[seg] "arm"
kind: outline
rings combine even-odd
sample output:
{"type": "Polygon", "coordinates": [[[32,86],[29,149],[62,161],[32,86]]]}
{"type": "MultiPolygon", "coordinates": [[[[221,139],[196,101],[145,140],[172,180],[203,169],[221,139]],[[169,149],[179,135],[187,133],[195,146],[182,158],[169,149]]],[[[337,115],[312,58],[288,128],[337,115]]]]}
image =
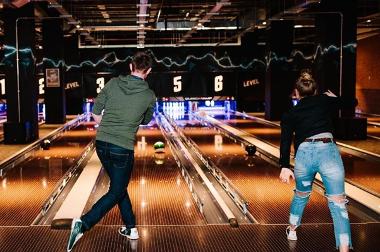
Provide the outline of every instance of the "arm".
{"type": "Polygon", "coordinates": [[[155,104],[156,98],[154,94],[151,101],[151,102],[148,107],[144,115],[144,117],[141,124],[145,125],[149,123],[151,120],[153,116],[155,104]]]}
{"type": "Polygon", "coordinates": [[[288,114],[284,114],[284,115],[281,122],[281,136],[280,155],[280,159],[279,161],[281,169],[280,178],[282,182],[290,183],[289,182],[291,176],[294,180],[294,175],[292,171],[289,169],[290,165],[290,148],[293,134],[294,130],[294,126],[293,122],[288,114]]]}
{"type": "Polygon", "coordinates": [[[92,117],[93,117],[95,122],[98,124],[100,124],[100,123],[102,119],[102,115],[97,115],[93,113],[92,112],[92,117]]]}
{"type": "Polygon", "coordinates": [[[358,104],[358,102],[356,98],[338,97],[332,92],[329,90],[324,93],[324,94],[328,96],[327,98],[329,103],[334,106],[338,109],[347,108],[352,108],[357,106],[358,104]]]}
{"type": "Polygon", "coordinates": [[[100,123],[102,119],[102,112],[105,107],[105,105],[107,98],[107,91],[106,87],[103,88],[96,98],[95,101],[93,108],[92,115],[94,119],[97,124],[101,124],[100,123]]]}
{"type": "Polygon", "coordinates": [[[280,159],[279,161],[280,167],[289,167],[290,165],[290,150],[294,129],[293,122],[290,117],[289,114],[284,114],[281,121],[281,134],[280,155],[280,159]]]}

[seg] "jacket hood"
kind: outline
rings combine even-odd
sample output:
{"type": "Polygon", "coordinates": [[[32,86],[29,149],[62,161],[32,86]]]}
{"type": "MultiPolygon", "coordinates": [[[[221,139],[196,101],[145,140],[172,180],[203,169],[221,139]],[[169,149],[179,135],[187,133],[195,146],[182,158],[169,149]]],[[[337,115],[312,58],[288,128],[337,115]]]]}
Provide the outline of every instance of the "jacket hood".
{"type": "Polygon", "coordinates": [[[118,79],[118,85],[123,92],[123,93],[127,94],[127,95],[141,92],[146,90],[149,89],[149,86],[147,82],[146,81],[134,76],[129,75],[127,76],[119,76],[118,79]]]}

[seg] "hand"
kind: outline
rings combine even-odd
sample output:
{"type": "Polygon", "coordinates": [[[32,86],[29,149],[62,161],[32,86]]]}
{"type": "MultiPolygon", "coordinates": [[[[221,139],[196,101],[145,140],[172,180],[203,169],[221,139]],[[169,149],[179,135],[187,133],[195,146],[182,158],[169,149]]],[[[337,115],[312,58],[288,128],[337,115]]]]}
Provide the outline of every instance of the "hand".
{"type": "Polygon", "coordinates": [[[293,178],[294,180],[294,173],[288,168],[283,167],[281,170],[280,176],[279,176],[282,182],[287,183],[289,184],[290,182],[290,178],[293,178]]]}
{"type": "Polygon", "coordinates": [[[92,113],[92,117],[93,117],[95,122],[98,124],[100,124],[100,123],[102,119],[102,115],[97,115],[92,113]]]}
{"type": "Polygon", "coordinates": [[[334,93],[329,90],[328,89],[325,93],[324,91],[324,94],[330,97],[337,97],[334,93]]]}

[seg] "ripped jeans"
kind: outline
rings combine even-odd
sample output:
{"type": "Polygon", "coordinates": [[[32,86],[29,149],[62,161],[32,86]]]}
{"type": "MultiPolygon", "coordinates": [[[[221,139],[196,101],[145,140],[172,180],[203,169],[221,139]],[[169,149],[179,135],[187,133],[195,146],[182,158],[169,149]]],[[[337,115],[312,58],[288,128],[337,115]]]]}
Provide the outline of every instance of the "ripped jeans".
{"type": "Polygon", "coordinates": [[[344,169],[341,157],[338,149],[335,143],[311,142],[303,142],[299,147],[297,152],[294,172],[295,176],[296,188],[290,209],[290,216],[289,220],[290,224],[299,227],[304,209],[309,199],[314,179],[317,172],[321,175],[325,189],[329,207],[333,221],[336,245],[338,247],[341,245],[347,245],[352,248],[350,224],[346,207],[347,201],[345,197],[344,184],[344,169]],[[336,200],[335,196],[340,196],[341,200],[336,200]]]}

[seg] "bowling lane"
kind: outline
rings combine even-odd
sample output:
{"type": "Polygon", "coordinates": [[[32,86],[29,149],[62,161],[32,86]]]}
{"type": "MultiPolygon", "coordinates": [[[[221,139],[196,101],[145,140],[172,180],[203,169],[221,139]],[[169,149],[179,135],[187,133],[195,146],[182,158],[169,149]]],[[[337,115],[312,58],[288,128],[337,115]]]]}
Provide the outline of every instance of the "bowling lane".
{"type": "Polygon", "coordinates": [[[38,150],[31,156],[24,161],[7,172],[5,176],[0,179],[1,184],[0,189],[0,226],[21,226],[30,225],[40,212],[43,203],[52,192],[56,184],[64,174],[79,158],[85,147],[89,142],[95,138],[94,123],[84,123],[73,129],[64,133],[64,134],[53,142],[49,150],[38,150]]]}
{"type": "MultiPolygon", "coordinates": [[[[376,195],[380,195],[380,174],[379,163],[377,162],[356,156],[350,154],[341,149],[341,153],[345,168],[346,176],[347,181],[360,187],[376,195]]],[[[271,144],[279,148],[280,144],[280,137],[281,131],[278,126],[263,123],[257,120],[255,120],[238,115],[230,114],[232,115],[217,115],[214,117],[232,126],[254,135],[258,138],[271,144]]]]}
{"type": "MultiPolygon", "coordinates": [[[[376,125],[372,125],[368,124],[367,129],[367,134],[373,136],[378,137],[380,140],[380,126],[376,125]]],[[[379,123],[380,125],[380,122],[379,123]]]]}
{"type": "MultiPolygon", "coordinates": [[[[219,134],[216,130],[198,125],[193,122],[192,124],[182,124],[185,135],[193,140],[198,146],[203,154],[214,162],[231,181],[236,188],[249,203],[248,208],[252,215],[262,224],[288,223],[290,203],[293,195],[294,184],[289,185],[280,182],[278,178],[280,171],[278,167],[270,164],[256,156],[247,156],[240,144],[235,143],[230,139],[219,134]]],[[[331,219],[325,198],[320,194],[313,190],[309,204],[305,210],[303,219],[303,223],[331,223],[331,219]]],[[[354,213],[350,212],[351,221],[356,222],[363,222],[362,218],[358,216],[354,213]]]]}
{"type": "Polygon", "coordinates": [[[380,123],[380,116],[375,116],[377,117],[371,116],[373,117],[367,117],[368,122],[379,123],[380,123]]]}
{"type": "MultiPolygon", "coordinates": [[[[154,152],[153,144],[158,141],[166,142],[156,125],[151,127],[140,127],[137,136],[137,142],[135,148],[135,158],[134,167],[128,190],[136,217],[137,225],[202,225],[206,222],[195,204],[191,194],[187,185],[183,179],[179,169],[168,146],[165,147],[165,153],[159,154],[154,152]]],[[[100,224],[107,225],[123,225],[119,211],[116,205],[102,220],[100,224]]],[[[97,185],[97,191],[92,195],[103,195],[108,188],[109,178],[103,174],[103,178],[101,183],[97,185]]],[[[88,209],[99,196],[90,198],[86,207],[88,209]]]]}

